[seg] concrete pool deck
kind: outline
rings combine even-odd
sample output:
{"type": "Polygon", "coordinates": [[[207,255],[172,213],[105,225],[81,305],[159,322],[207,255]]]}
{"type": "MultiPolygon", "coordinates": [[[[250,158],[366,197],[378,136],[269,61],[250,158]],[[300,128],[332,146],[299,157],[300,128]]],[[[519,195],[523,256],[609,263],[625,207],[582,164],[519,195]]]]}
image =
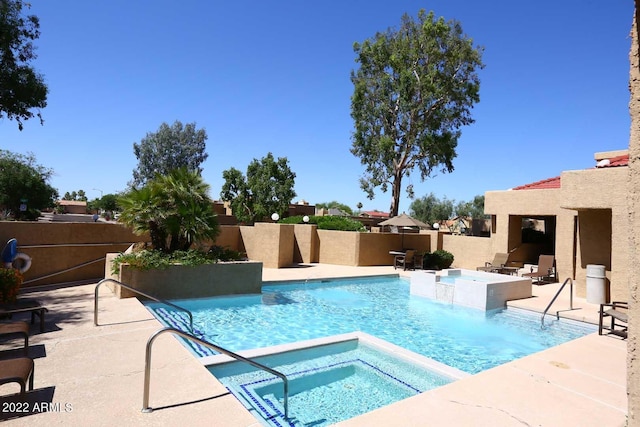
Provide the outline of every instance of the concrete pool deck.
{"type": "MultiPolygon", "coordinates": [[[[93,326],[94,284],[47,290],[43,289],[28,293],[48,307],[45,332],[40,334],[36,324],[31,327],[30,354],[35,360],[35,390],[27,393],[28,410],[24,414],[10,415],[6,412],[16,400],[8,394],[19,391],[16,384],[2,385],[0,403],[0,417],[8,425],[79,425],[102,426],[122,425],[257,426],[261,425],[242,406],[175,338],[164,335],[154,343],[151,374],[150,405],[155,410],[151,413],[142,413],[145,347],[148,337],[162,327],[135,298],[118,300],[105,285],[100,290],[99,326],[93,326]]],[[[341,423],[340,426],[441,425],[507,426],[536,425],[624,426],[626,419],[627,405],[626,382],[626,340],[594,334],[512,362],[341,423]]],[[[403,273],[390,267],[352,267],[313,264],[294,268],[263,269],[264,281],[306,279],[403,273]]],[[[533,286],[533,298],[509,302],[510,306],[541,312],[559,288],[558,284],[533,286]]],[[[562,311],[561,316],[597,323],[598,306],[574,297],[574,311],[562,311]]],[[[564,291],[549,312],[568,309],[568,291],[564,291]]],[[[2,357],[21,345],[19,340],[1,344],[2,357]]]]}

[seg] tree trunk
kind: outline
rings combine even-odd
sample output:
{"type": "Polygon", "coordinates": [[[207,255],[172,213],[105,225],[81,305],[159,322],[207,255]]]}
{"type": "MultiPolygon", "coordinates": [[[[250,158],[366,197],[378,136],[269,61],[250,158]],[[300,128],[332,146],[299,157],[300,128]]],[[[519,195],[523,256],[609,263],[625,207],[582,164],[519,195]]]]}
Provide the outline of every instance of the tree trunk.
{"type": "Polygon", "coordinates": [[[392,185],[392,198],[389,213],[389,218],[394,217],[398,215],[399,205],[399,201],[401,188],[402,174],[396,173],[394,181],[392,185]]]}
{"type": "Polygon", "coordinates": [[[640,217],[640,163],[640,61],[638,25],[638,15],[640,11],[640,0],[635,0],[635,10],[631,33],[632,42],[629,56],[630,60],[630,77],[629,84],[630,94],[629,109],[631,122],[629,148],[629,193],[628,200],[629,222],[629,246],[630,250],[629,261],[630,268],[629,283],[630,306],[629,313],[629,326],[627,367],[628,418],[627,426],[640,426],[640,363],[637,359],[638,345],[638,331],[640,331],[640,308],[638,304],[638,284],[640,280],[640,228],[638,224],[640,217]]]}

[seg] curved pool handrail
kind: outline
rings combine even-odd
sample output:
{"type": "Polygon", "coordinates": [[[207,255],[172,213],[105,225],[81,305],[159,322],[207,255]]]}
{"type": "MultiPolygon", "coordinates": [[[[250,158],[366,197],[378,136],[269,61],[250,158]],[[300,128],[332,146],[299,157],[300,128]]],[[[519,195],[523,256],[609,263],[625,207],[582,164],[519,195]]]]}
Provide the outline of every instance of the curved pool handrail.
{"type": "Polygon", "coordinates": [[[249,364],[257,368],[267,372],[282,379],[284,390],[283,399],[285,415],[286,420],[289,418],[288,411],[288,405],[289,383],[286,375],[265,365],[240,355],[209,342],[203,339],[176,328],[166,327],[155,332],[148,340],[146,345],[143,404],[142,412],[149,413],[153,411],[149,404],[150,372],[152,347],[153,343],[158,336],[164,333],[172,333],[212,349],[235,359],[249,364]]]}
{"type": "Polygon", "coordinates": [[[98,326],[98,296],[99,288],[103,283],[107,282],[111,282],[140,295],[160,303],[165,304],[172,307],[176,309],[184,312],[188,315],[189,319],[189,330],[193,333],[193,316],[191,312],[187,309],[170,302],[148,294],[114,279],[110,278],[106,278],[99,281],[95,287],[94,298],[94,326],[98,326]]]}
{"type": "MultiPolygon", "coordinates": [[[[541,329],[545,329],[544,321],[546,314],[568,282],[570,283],[570,310],[573,310],[573,281],[569,276],[563,283],[554,296],[551,301],[545,309],[542,315],[541,320],[541,329]]],[[[556,313],[557,320],[559,320],[559,310],[556,313]]]]}

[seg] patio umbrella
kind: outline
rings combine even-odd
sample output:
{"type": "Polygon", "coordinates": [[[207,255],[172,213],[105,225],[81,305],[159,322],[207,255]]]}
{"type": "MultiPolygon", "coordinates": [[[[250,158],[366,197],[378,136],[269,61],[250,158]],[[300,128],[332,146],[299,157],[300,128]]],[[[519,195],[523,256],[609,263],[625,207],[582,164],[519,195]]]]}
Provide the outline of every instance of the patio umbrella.
{"type": "Polygon", "coordinates": [[[430,226],[404,213],[402,214],[381,222],[377,225],[386,226],[395,226],[401,228],[402,232],[402,245],[404,249],[404,227],[416,227],[426,229],[430,229],[430,226]]]}

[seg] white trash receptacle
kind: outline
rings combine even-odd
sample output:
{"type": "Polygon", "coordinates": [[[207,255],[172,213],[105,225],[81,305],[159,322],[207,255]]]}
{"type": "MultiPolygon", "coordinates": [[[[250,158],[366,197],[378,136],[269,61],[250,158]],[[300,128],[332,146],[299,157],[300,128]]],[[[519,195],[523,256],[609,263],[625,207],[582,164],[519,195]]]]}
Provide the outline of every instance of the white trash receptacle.
{"type": "Polygon", "coordinates": [[[605,265],[598,265],[590,264],[587,265],[586,280],[586,302],[594,304],[601,304],[606,303],[606,284],[605,265]]]}

